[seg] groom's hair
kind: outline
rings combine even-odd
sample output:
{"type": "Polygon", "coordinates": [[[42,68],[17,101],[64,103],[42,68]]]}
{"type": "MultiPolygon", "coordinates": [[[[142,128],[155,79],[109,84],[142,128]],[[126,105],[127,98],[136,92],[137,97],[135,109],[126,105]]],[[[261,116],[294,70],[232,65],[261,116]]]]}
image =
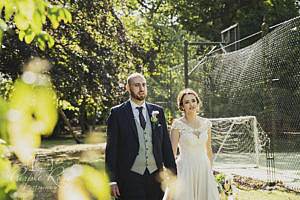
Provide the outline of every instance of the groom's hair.
{"type": "Polygon", "coordinates": [[[126,84],[127,82],[127,85],[130,85],[132,81],[133,78],[140,77],[144,79],[145,80],[146,80],[144,76],[140,73],[134,72],[136,73],[132,73],[132,74],[128,76],[127,80],[126,84]]]}

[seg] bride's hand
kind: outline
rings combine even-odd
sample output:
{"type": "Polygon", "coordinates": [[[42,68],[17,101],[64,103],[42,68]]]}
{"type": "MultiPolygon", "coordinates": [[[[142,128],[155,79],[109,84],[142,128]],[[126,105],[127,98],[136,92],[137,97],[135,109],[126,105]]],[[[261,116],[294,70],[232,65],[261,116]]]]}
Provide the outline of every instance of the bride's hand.
{"type": "Polygon", "coordinates": [[[164,196],[163,200],[173,200],[173,198],[169,195],[165,195],[167,196],[164,196]]]}
{"type": "Polygon", "coordinates": [[[173,198],[172,198],[170,193],[169,188],[167,188],[163,198],[162,200],[173,200],[173,198]]]}

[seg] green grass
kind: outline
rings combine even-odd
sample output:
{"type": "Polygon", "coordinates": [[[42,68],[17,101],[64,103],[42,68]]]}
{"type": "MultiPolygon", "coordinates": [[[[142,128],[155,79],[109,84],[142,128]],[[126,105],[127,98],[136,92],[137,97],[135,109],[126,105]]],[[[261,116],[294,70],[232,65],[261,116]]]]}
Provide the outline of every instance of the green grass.
{"type": "Polygon", "coordinates": [[[300,194],[291,193],[279,191],[278,190],[268,191],[253,190],[247,191],[243,190],[239,190],[238,199],[239,200],[300,200],[300,194]]]}
{"type": "Polygon", "coordinates": [[[43,139],[42,141],[41,148],[49,148],[59,145],[71,145],[76,144],[76,141],[72,138],[63,138],[65,139],[60,138],[58,139],[43,139]]]}
{"type": "MultiPolygon", "coordinates": [[[[271,191],[251,190],[238,190],[238,200],[300,200],[300,194],[296,194],[291,192],[290,193],[276,190],[271,191]]],[[[77,143],[71,138],[67,138],[65,139],[47,139],[42,141],[42,148],[49,148],[53,147],[57,145],[72,145],[77,143]]],[[[104,167],[104,161],[102,160],[98,161],[89,163],[99,169],[103,169],[104,167]]],[[[65,168],[71,164],[69,163],[61,163],[61,167],[65,168]]]]}

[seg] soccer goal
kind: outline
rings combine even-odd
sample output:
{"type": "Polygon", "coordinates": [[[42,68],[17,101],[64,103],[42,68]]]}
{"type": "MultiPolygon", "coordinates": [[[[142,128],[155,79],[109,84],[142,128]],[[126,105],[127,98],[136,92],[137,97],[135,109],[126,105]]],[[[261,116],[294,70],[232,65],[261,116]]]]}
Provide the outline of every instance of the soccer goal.
{"type": "Polygon", "coordinates": [[[257,167],[260,165],[264,165],[265,161],[265,152],[264,148],[268,141],[267,134],[263,130],[257,121],[256,116],[244,116],[240,117],[220,118],[211,118],[210,120],[212,123],[212,145],[214,153],[214,166],[217,166],[218,168],[227,167],[231,168],[248,167],[257,167]]]}

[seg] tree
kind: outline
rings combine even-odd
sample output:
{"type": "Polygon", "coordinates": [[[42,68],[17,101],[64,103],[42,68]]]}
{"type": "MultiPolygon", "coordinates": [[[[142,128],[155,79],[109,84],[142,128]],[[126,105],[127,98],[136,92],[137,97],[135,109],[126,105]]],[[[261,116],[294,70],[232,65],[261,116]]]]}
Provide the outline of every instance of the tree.
{"type": "MultiPolygon", "coordinates": [[[[270,1],[219,1],[215,3],[191,0],[187,1],[138,0],[110,1],[106,0],[84,1],[59,0],[52,2],[68,5],[73,17],[73,24],[63,24],[59,30],[51,28],[48,23],[43,29],[55,38],[56,47],[42,51],[32,44],[27,45],[17,39],[17,35],[7,35],[1,55],[0,66],[2,72],[8,75],[14,80],[21,72],[20,66],[31,56],[36,56],[47,58],[53,66],[50,72],[60,100],[60,105],[66,112],[67,116],[77,124],[81,124],[83,132],[87,131],[87,125],[95,124],[96,118],[100,121],[104,122],[110,107],[119,103],[129,96],[123,95],[126,76],[133,71],[142,71],[149,81],[149,100],[156,102],[161,102],[166,108],[170,98],[170,93],[165,91],[175,84],[180,89],[179,80],[182,75],[179,70],[173,71],[170,80],[170,69],[183,62],[183,41],[218,40],[220,30],[238,21],[244,28],[240,28],[246,34],[254,31],[253,26],[248,23],[253,21],[260,27],[261,19],[252,17],[259,11],[267,11],[275,16],[274,10],[279,8],[279,4],[289,8],[296,7],[289,1],[280,2],[270,1]]],[[[291,9],[290,16],[294,15],[295,9],[291,9]]],[[[278,20],[278,15],[271,20],[278,20]]],[[[193,54],[190,58],[198,58],[193,54]]],[[[257,16],[264,16],[261,12],[257,16]]],[[[283,11],[289,10],[282,7],[283,11]]]]}
{"type": "Polygon", "coordinates": [[[269,24],[273,25],[285,21],[298,15],[299,7],[295,0],[282,1],[278,0],[245,0],[241,1],[233,0],[208,1],[204,0],[177,0],[175,1],[168,1],[176,11],[177,15],[177,22],[183,25],[183,28],[191,33],[200,35],[212,41],[220,41],[220,32],[224,29],[235,23],[239,23],[241,33],[241,37],[247,36],[260,30],[260,26],[264,16],[267,16],[269,24]]]}

